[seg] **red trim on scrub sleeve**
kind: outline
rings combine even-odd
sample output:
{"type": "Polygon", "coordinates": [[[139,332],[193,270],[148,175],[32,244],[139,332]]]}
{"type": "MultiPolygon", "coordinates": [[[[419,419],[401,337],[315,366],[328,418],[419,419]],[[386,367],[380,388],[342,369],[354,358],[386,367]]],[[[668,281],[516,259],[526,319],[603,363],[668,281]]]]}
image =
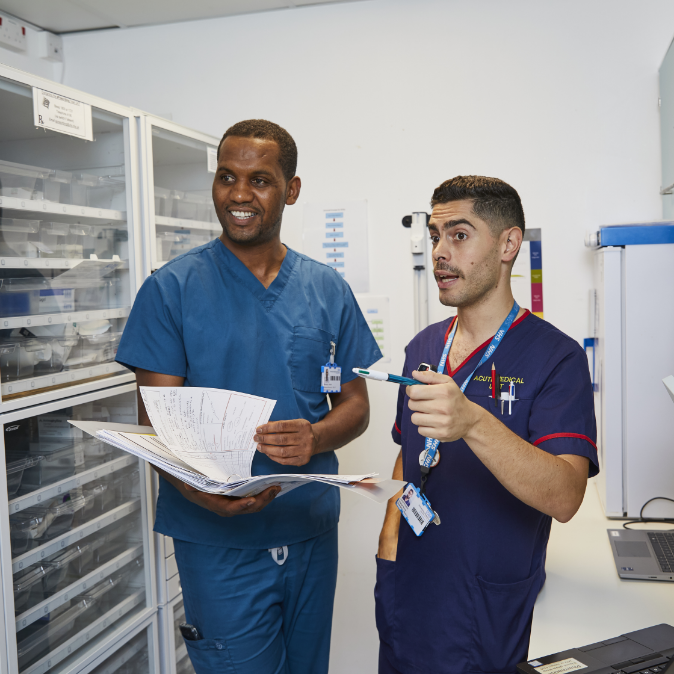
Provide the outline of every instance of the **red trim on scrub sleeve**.
{"type": "Polygon", "coordinates": [[[588,436],[580,434],[572,433],[556,433],[541,437],[533,443],[534,446],[538,446],[541,443],[548,440],[558,438],[569,438],[582,439],[588,441],[596,450],[597,448],[596,443],[591,440],[588,436]]]}

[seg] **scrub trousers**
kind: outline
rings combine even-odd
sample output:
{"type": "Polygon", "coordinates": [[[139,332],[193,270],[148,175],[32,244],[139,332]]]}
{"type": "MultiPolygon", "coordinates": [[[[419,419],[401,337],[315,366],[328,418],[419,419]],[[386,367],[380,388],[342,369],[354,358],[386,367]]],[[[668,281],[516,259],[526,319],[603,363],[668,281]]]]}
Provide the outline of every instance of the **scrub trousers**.
{"type": "Polygon", "coordinates": [[[337,526],[330,531],[306,541],[287,546],[288,553],[283,564],[279,565],[268,550],[244,550],[203,545],[174,539],[175,553],[181,581],[187,623],[196,627],[202,639],[197,641],[185,641],[196,674],[328,674],[332,616],[337,573],[337,526]]]}

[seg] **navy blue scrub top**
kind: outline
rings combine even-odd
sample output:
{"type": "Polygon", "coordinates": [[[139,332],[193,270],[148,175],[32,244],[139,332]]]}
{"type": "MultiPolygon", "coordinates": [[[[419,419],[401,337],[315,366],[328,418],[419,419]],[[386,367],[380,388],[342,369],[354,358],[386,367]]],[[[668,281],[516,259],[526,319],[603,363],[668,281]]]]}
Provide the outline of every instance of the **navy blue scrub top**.
{"type": "MultiPolygon", "coordinates": [[[[428,478],[426,494],[442,520],[439,526],[431,525],[418,539],[405,521],[401,520],[395,575],[394,614],[386,619],[391,623],[396,637],[384,635],[385,646],[406,672],[510,672],[526,658],[533,606],[545,579],[544,562],[552,518],[524,504],[504,488],[462,440],[439,444],[441,459],[428,478]]],[[[586,355],[576,342],[545,321],[527,312],[513,324],[493,356],[476,371],[464,394],[472,401],[487,409],[516,434],[540,449],[555,455],[572,454],[589,458],[589,477],[598,474],[593,394],[586,355]],[[506,401],[503,417],[491,398],[491,363],[495,363],[502,391],[507,393],[509,379],[515,380],[515,398],[510,417],[506,401]]],[[[397,415],[392,434],[395,443],[402,444],[404,479],[420,486],[419,454],[424,450],[424,440],[412,422],[404,387],[400,387],[397,415]]],[[[421,362],[438,364],[453,318],[426,328],[408,344],[403,375],[409,377],[421,362]]],[[[485,342],[450,375],[460,386],[478,362],[490,342],[485,342]]]]}
{"type": "MultiPolygon", "coordinates": [[[[289,249],[277,276],[268,289],[217,239],[168,262],[145,281],[136,298],[115,359],[126,366],[185,378],[185,386],[211,387],[242,392],[277,400],[270,421],[303,418],[315,424],[329,412],[327,395],[320,391],[320,367],[329,361],[331,340],[336,343],[336,363],[342,367],[342,384],[354,380],[353,367],[368,366],[381,358],[381,353],[347,283],[334,269],[289,249]]],[[[339,489],[319,484],[303,486],[280,497],[260,512],[225,519],[188,501],[167,481],[161,478],[154,531],[193,543],[244,549],[265,549],[299,542],[324,533],[337,524],[339,513],[339,489]]],[[[284,473],[338,473],[338,462],[334,451],[315,455],[306,466],[284,466],[256,451],[252,466],[252,475],[284,473]]]]}

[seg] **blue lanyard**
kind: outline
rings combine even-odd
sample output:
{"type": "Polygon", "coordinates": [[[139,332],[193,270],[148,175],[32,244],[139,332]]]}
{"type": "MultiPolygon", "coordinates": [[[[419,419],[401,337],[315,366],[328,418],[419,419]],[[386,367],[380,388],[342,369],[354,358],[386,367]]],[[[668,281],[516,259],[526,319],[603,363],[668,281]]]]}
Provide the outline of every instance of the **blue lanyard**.
{"type": "MultiPolygon", "coordinates": [[[[514,321],[520,309],[519,305],[515,301],[510,312],[501,326],[492,339],[490,343],[477,365],[460,387],[461,392],[464,392],[476,371],[481,366],[491,357],[498,347],[514,321]]],[[[434,460],[440,441],[437,439],[426,438],[425,443],[426,454],[422,466],[429,469],[434,460]]],[[[454,339],[458,324],[458,317],[447,339],[438,368],[438,373],[443,374],[448,355],[454,339]]]]}

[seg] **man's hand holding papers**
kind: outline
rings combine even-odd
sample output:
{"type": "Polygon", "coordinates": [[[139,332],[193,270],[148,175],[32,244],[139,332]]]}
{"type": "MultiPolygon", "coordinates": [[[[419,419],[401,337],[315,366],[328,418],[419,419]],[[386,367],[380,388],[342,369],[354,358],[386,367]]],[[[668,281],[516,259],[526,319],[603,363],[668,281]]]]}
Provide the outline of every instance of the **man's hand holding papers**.
{"type": "Polygon", "coordinates": [[[231,391],[192,387],[139,387],[153,427],[143,427],[97,422],[71,422],[89,434],[152,463],[161,473],[174,478],[170,480],[186,498],[222,516],[258,512],[277,496],[309,482],[320,482],[356,491],[375,501],[384,502],[403,486],[396,481],[374,479],[377,474],[355,475],[278,474],[251,477],[251,467],[256,448],[256,429],[267,424],[276,401],[231,391]]]}

